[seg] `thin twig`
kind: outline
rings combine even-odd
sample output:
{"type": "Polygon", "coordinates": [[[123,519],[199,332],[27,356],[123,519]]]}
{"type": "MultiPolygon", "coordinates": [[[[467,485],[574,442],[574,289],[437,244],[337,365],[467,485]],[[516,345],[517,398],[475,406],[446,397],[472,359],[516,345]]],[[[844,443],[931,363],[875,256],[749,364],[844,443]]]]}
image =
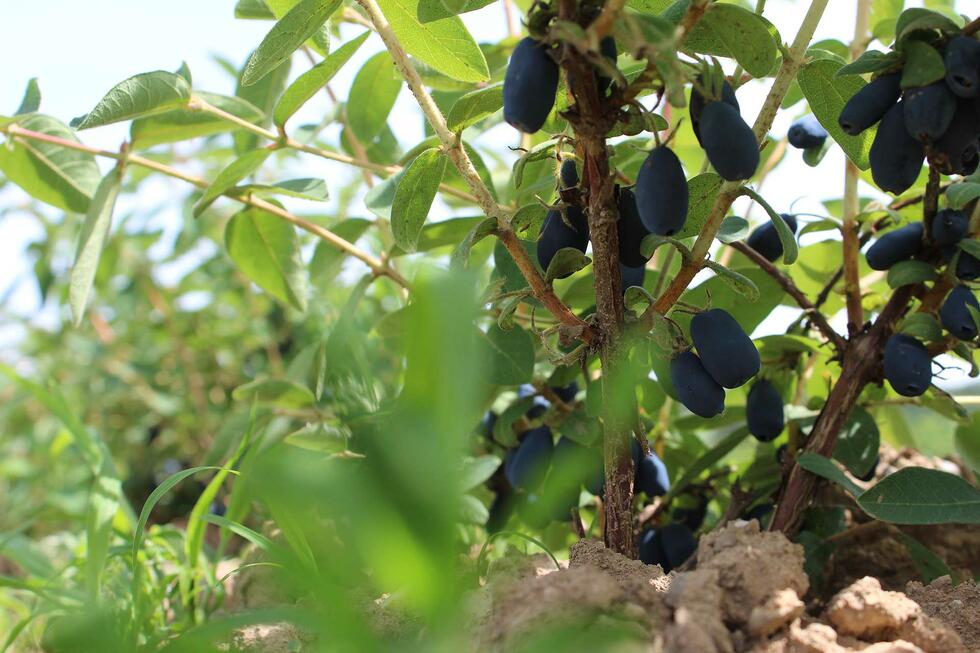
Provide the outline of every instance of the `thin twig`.
{"type": "Polygon", "coordinates": [[[846,340],[832,328],[824,315],[809,300],[791,278],[756,251],[743,242],[734,242],[729,245],[754,262],[783,288],[804,311],[811,322],[835,347],[839,353],[843,353],[847,345],[846,340]]]}
{"type": "MultiPolygon", "coordinates": [[[[409,284],[407,280],[384,264],[381,260],[339,236],[322,226],[295,215],[276,205],[248,194],[242,194],[232,189],[223,195],[243,204],[264,210],[286,220],[367,264],[375,274],[389,277],[400,285],[407,288],[409,284]]],[[[88,146],[78,142],[53,136],[43,133],[25,129],[16,124],[10,124],[0,130],[17,139],[40,141],[118,161],[124,160],[129,164],[137,165],[186,182],[202,189],[207,189],[211,185],[207,180],[181,171],[156,161],[135,154],[115,152],[88,146]]]]}
{"type": "MultiPolygon", "coordinates": [[[[853,334],[862,327],[864,321],[861,294],[859,263],[860,250],[857,217],[859,212],[858,183],[859,171],[857,167],[850,159],[845,159],[845,185],[843,203],[842,250],[843,269],[845,282],[845,301],[848,320],[848,331],[853,334]]],[[[864,38],[867,32],[870,12],[870,0],[858,0],[854,35],[850,48],[851,60],[857,59],[865,49],[864,38]]]]}
{"type": "Polygon", "coordinates": [[[404,49],[375,0],[357,0],[358,4],[365,10],[392,57],[396,67],[405,79],[430,125],[442,144],[443,151],[447,154],[468,186],[476,202],[487,216],[494,218],[497,223],[497,235],[505,246],[529,284],[534,294],[558,320],[575,331],[574,335],[587,343],[596,339],[591,327],[572,312],[570,308],[559,298],[537,269],[511,227],[508,213],[495,201],[462,145],[461,139],[449,129],[444,118],[404,49]]]}

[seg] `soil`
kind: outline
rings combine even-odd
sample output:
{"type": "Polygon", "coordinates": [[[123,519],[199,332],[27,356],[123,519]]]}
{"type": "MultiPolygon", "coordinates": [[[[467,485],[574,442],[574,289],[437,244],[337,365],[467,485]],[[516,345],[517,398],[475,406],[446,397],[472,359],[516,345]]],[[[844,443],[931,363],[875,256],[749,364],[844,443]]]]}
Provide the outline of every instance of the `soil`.
{"type": "MultiPolygon", "coordinates": [[[[692,570],[664,574],[660,568],[618,555],[594,540],[582,540],[571,547],[569,561],[557,567],[548,555],[508,555],[491,563],[485,585],[470,595],[472,652],[532,651],[534,637],[544,631],[566,631],[572,628],[613,627],[626,635],[628,645],[617,645],[616,651],[659,653],[980,653],[980,587],[971,579],[955,585],[946,576],[926,585],[912,580],[903,589],[895,586],[902,574],[885,574],[886,581],[869,575],[851,579],[834,594],[815,594],[804,570],[804,549],[778,533],[760,531],[758,523],[737,521],[701,538],[692,570]]],[[[231,649],[270,652],[315,650],[315,644],[294,628],[276,623],[239,632],[231,649]]],[[[419,626],[398,605],[397,595],[376,600],[369,610],[377,629],[387,635],[406,634],[419,626]]],[[[881,552],[898,551],[889,545],[891,527],[866,529],[877,536],[859,545],[852,539],[844,549],[864,549],[864,559],[899,560],[897,552],[889,559],[881,552]]],[[[932,545],[946,540],[952,552],[961,542],[973,543],[976,532],[970,527],[920,531],[918,537],[932,545]]],[[[270,596],[253,588],[248,598],[270,596]]],[[[258,583],[251,577],[245,585],[258,583]]]]}

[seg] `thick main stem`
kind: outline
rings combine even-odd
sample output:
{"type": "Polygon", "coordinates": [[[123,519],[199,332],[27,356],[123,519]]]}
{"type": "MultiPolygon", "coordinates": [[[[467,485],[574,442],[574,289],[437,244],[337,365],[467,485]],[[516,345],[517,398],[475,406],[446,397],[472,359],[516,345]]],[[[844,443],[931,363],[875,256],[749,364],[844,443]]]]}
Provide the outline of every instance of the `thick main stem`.
{"type": "MultiPolygon", "coordinates": [[[[827,457],[832,456],[837,443],[838,435],[853,409],[865,385],[874,378],[880,363],[881,352],[897,321],[904,315],[915,286],[907,285],[896,290],[869,332],[855,335],[850,341],[839,378],[833,387],[812,429],[805,449],[827,457]]],[[[819,478],[794,464],[779,498],[769,529],[792,533],[799,527],[804,511],[810,504],[819,478]]]]}
{"type": "MultiPolygon", "coordinates": [[[[605,471],[605,540],[607,547],[630,557],[634,556],[632,509],[633,469],[630,447],[635,407],[631,388],[626,373],[627,344],[623,339],[624,306],[619,265],[618,212],[615,193],[615,180],[610,168],[605,136],[615,123],[615,112],[609,110],[599,93],[593,68],[580,53],[569,47],[565,51],[562,63],[575,104],[569,112],[569,119],[575,129],[579,151],[583,161],[583,189],[587,202],[587,211],[592,245],[596,313],[600,332],[599,355],[602,368],[602,412],[605,471]]],[[[576,3],[565,0],[560,5],[560,17],[565,20],[576,20],[576,3]]]]}

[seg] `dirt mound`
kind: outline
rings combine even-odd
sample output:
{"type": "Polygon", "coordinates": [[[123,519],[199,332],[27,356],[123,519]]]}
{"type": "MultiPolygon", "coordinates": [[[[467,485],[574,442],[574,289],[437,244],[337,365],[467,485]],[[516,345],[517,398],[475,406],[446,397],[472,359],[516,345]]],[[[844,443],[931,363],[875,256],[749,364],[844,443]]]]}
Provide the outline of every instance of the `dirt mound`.
{"type": "Polygon", "coordinates": [[[760,531],[758,521],[736,522],[725,528],[702,537],[698,549],[698,569],[718,571],[718,583],[722,589],[726,621],[740,625],[749,621],[753,609],[763,605],[782,590],[791,590],[798,596],[805,595],[809,587],[809,579],[803,570],[804,550],[802,546],[790,542],[780,533],[760,531]]]}
{"type": "Polygon", "coordinates": [[[966,649],[955,631],[944,623],[927,615],[917,603],[902,593],[883,590],[878,580],[870,577],[865,577],[848,587],[832,599],[826,611],[826,617],[839,634],[849,635],[865,641],[890,641],[902,640],[914,644],[927,653],[966,653],[966,649]]]}
{"type": "Polygon", "coordinates": [[[530,564],[516,562],[496,563],[489,572],[475,650],[512,650],[529,634],[549,628],[559,628],[563,624],[580,624],[608,620],[625,623],[636,627],[637,639],[652,638],[662,631],[665,615],[661,593],[653,583],[664,576],[659,567],[649,566],[606,550],[600,542],[585,540],[572,547],[569,567],[557,570],[552,562],[549,567],[540,566],[540,561],[530,564]]]}
{"type": "Polygon", "coordinates": [[[980,651],[980,588],[974,580],[968,580],[954,586],[951,579],[947,576],[935,580],[927,586],[913,580],[907,585],[906,594],[921,607],[924,613],[945,623],[957,632],[968,651],[980,651]]]}
{"type": "MultiPolygon", "coordinates": [[[[954,587],[947,577],[926,586],[910,582],[906,593],[885,589],[876,577],[858,579],[824,602],[810,595],[802,548],[778,533],[761,532],[757,522],[734,522],[701,538],[695,570],[665,574],[660,568],[613,553],[596,540],[583,540],[570,547],[569,563],[556,565],[548,555],[507,555],[491,563],[484,586],[468,594],[467,607],[473,634],[469,650],[476,652],[523,653],[538,650],[562,650],[568,647],[626,653],[980,653],[980,589],[972,580],[954,587]],[[619,638],[615,643],[599,633],[608,632],[619,638]],[[556,633],[564,634],[565,640],[550,639],[556,633]],[[579,632],[592,640],[577,640],[579,632]]],[[[231,649],[270,651],[307,650],[308,644],[297,630],[278,624],[240,633],[231,649]]],[[[400,605],[396,594],[373,602],[372,622],[379,633],[390,636],[422,629],[400,605]]]]}
{"type": "Polygon", "coordinates": [[[980,625],[978,587],[971,582],[954,588],[947,580],[928,585],[910,584],[909,595],[884,589],[876,578],[861,578],[836,594],[821,613],[806,614],[804,599],[809,588],[802,548],[777,533],[761,532],[756,522],[735,522],[701,539],[695,570],[664,575],[659,567],[646,565],[607,550],[598,541],[584,540],[571,547],[569,568],[542,572],[541,562],[507,563],[507,568],[524,568],[522,573],[503,574],[484,590],[493,599],[487,603],[481,638],[476,651],[509,651],[542,625],[581,620],[594,622],[611,617],[635,623],[640,650],[686,653],[964,653],[973,650],[980,625]]]}

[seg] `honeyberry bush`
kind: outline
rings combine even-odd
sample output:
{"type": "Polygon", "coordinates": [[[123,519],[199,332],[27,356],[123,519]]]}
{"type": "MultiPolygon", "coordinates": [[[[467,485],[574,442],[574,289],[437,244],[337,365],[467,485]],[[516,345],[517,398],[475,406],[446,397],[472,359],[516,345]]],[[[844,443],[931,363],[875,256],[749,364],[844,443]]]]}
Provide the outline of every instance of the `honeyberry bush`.
{"type": "MultiPolygon", "coordinates": [[[[691,563],[697,535],[734,518],[754,518],[805,543],[815,584],[848,512],[902,525],[980,522],[980,427],[955,397],[931,384],[939,376],[968,391],[980,315],[972,287],[978,273],[980,90],[980,23],[941,2],[903,10],[903,2],[858,1],[854,40],[811,42],[828,0],[802,4],[798,31],[768,22],[764,6],[694,0],[519,3],[521,31],[498,43],[475,43],[458,16],[488,4],[394,0],[239,0],[236,16],[269,21],[269,33],[233,74],[234,96],[196,87],[189,68],[141,73],[114,86],[89,112],[70,120],[43,114],[39,86],[31,82],[20,107],[1,119],[0,176],[11,211],[34,215],[47,237],[32,245],[38,288],[64,319],[52,330],[26,324],[17,366],[4,367],[3,586],[5,646],[57,650],[207,650],[242,625],[284,620],[299,624],[329,650],[379,650],[391,645],[370,618],[373,599],[392,592],[425,651],[466,641],[464,594],[508,544],[560,551],[582,535],[667,569],[691,563]],[[847,155],[843,189],[800,189],[830,196],[821,215],[798,215],[765,202],[762,181],[781,184],[779,162],[797,156],[816,167],[833,147],[847,155]],[[114,210],[161,176],[181,182],[179,234],[168,244],[147,214],[114,210]],[[909,467],[879,479],[875,473],[882,442],[958,458],[963,474],[909,467]],[[224,580],[260,569],[283,591],[266,609],[235,613],[224,580]],[[421,143],[399,142],[389,125],[391,106],[404,85],[417,101],[428,135],[421,143]],[[382,43],[319,122],[299,122],[304,105],[337,97],[329,82],[362,47],[382,43]],[[130,138],[116,151],[85,145],[86,131],[128,121],[130,138]],[[783,334],[749,337],[780,306],[797,310],[783,334]],[[323,180],[304,172],[316,157],[350,166],[348,177],[323,180]],[[738,89],[752,85],[767,94],[757,117],[741,111],[738,89]],[[735,201],[761,207],[762,222],[730,214],[735,201]],[[798,118],[786,135],[769,132],[778,111],[798,118]],[[165,265],[187,266],[175,283],[162,283],[156,271],[165,265]],[[483,134],[492,129],[521,145],[514,154],[483,134]],[[839,489],[814,505],[816,487],[827,482],[839,489]]],[[[596,634],[569,627],[528,644],[529,650],[565,646],[596,634]]],[[[943,572],[944,562],[910,539],[925,575],[943,572]]],[[[603,630],[596,647],[617,638],[603,630]]]]}

